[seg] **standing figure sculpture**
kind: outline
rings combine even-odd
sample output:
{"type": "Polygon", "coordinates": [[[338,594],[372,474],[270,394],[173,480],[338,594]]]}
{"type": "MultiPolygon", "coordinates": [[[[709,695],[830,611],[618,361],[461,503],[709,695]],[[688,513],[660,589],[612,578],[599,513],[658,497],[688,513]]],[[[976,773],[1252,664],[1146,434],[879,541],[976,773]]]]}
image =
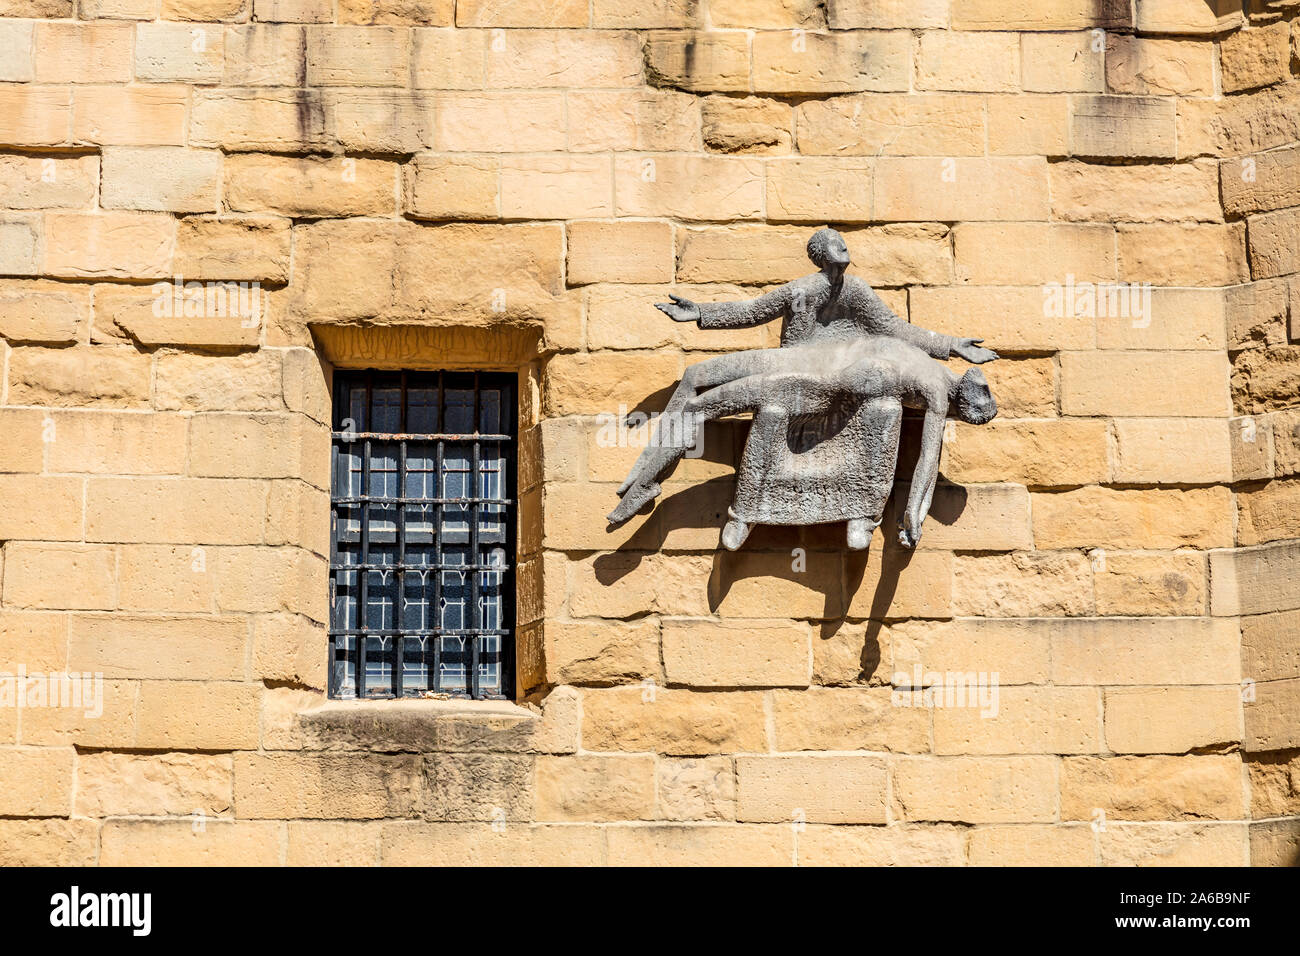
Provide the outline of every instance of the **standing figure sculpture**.
{"type": "Polygon", "coordinates": [[[755,414],[740,466],[736,495],[723,536],[724,547],[739,548],[754,523],[807,524],[847,520],[849,547],[866,548],[892,485],[903,406],[925,410],[921,453],[900,530],[901,543],[913,548],[928,510],[937,472],[944,420],[950,412],[976,425],[992,418],[997,409],[983,375],[974,369],[959,377],[935,360],[955,354],[977,364],[998,358],[975,339],[951,337],[921,329],[898,318],[863,281],[844,275],[850,259],[842,236],[832,229],[820,229],[808,243],[808,255],[821,270],[747,302],[696,304],[679,296],[657,307],[677,321],[696,321],[704,328],[740,328],[783,317],[782,347],[726,354],[688,367],[660,420],[660,429],[619,489],[621,501],[608,518],[613,524],[625,521],[661,492],[659,482],[695,442],[702,421],[748,410],[755,414]]]}

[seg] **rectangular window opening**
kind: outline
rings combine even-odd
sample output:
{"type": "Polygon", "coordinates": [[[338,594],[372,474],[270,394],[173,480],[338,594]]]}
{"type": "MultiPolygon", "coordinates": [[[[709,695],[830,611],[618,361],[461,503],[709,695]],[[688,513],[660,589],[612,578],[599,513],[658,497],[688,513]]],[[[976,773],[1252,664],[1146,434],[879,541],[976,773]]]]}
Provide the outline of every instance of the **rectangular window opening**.
{"type": "Polygon", "coordinates": [[[375,699],[447,695],[454,698],[505,699],[512,694],[515,561],[516,376],[508,372],[336,371],[335,375],[331,481],[331,514],[329,696],[338,699],[375,699]]]}

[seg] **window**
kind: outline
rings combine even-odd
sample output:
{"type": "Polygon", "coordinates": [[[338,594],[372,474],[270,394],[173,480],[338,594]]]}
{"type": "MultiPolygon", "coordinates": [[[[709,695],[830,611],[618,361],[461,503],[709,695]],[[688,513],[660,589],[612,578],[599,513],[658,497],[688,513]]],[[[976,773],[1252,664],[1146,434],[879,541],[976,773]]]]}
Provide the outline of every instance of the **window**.
{"type": "Polygon", "coordinates": [[[507,373],[370,371],[335,374],[332,456],[329,693],[334,698],[414,697],[431,693],[473,698],[503,698],[512,688],[515,484],[515,376],[507,373]]]}

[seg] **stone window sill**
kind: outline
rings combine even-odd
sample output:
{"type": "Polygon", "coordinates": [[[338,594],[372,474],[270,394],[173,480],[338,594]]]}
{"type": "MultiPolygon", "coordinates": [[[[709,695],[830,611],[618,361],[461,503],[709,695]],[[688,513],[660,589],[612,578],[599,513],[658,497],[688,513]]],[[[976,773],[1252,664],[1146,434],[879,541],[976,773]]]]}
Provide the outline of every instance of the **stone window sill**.
{"type": "Polygon", "coordinates": [[[456,751],[526,752],[532,750],[533,737],[540,723],[540,714],[508,701],[438,700],[413,699],[409,700],[344,701],[332,700],[296,712],[297,723],[305,749],[397,753],[418,753],[456,751]]]}

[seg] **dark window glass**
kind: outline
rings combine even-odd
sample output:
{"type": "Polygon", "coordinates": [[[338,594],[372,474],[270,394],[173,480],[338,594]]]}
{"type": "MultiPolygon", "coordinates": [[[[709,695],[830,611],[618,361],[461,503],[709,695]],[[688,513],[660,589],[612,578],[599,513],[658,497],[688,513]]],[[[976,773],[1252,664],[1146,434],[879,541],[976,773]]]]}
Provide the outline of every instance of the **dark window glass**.
{"type": "Polygon", "coordinates": [[[502,698],[512,690],[514,567],[515,377],[509,373],[348,371],[335,374],[331,515],[330,697],[381,698],[445,694],[457,697],[502,698]]]}

